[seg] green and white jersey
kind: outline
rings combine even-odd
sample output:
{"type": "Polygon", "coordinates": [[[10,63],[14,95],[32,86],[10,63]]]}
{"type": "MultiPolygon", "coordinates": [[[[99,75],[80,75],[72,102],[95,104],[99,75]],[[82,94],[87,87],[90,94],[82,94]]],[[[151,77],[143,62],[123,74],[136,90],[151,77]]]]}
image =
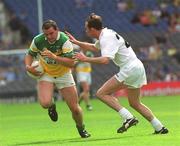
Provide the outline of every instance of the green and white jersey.
{"type": "Polygon", "coordinates": [[[41,52],[45,50],[46,49],[50,50],[50,51],[58,56],[72,58],[73,54],[74,54],[73,49],[72,43],[69,41],[68,37],[65,33],[61,32],[58,32],[58,36],[55,42],[51,44],[52,43],[49,43],[47,39],[43,33],[38,35],[35,37],[34,38],[27,53],[34,57],[38,57],[42,66],[43,66],[45,72],[49,75],[54,77],[58,77],[61,76],[70,71],[70,68],[62,65],[55,60],[50,58],[41,56],[41,52]]]}

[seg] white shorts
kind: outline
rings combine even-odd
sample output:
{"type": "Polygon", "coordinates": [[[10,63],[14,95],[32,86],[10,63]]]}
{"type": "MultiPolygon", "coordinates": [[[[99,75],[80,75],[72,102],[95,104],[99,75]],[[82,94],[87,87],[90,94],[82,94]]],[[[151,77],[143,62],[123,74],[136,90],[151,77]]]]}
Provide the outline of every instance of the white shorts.
{"type": "Polygon", "coordinates": [[[60,77],[52,77],[47,74],[44,74],[39,80],[38,78],[38,82],[41,81],[45,81],[54,83],[56,85],[57,89],[61,89],[67,87],[75,86],[74,78],[73,77],[71,73],[69,72],[60,77]]]}
{"type": "Polygon", "coordinates": [[[90,86],[92,82],[91,76],[91,73],[87,72],[78,72],[76,75],[77,81],[78,83],[83,82],[87,82],[90,86]]]}
{"type": "Polygon", "coordinates": [[[120,72],[115,75],[116,79],[120,82],[124,82],[125,85],[128,85],[128,88],[138,88],[142,87],[142,86],[147,84],[147,82],[145,70],[143,65],[141,61],[140,60],[136,60],[128,64],[123,66],[120,70],[120,72]]]}

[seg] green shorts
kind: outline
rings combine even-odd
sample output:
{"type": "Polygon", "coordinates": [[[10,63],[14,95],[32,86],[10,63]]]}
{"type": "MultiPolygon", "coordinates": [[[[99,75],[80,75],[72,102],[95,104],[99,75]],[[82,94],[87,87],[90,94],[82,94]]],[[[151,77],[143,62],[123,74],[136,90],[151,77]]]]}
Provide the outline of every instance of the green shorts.
{"type": "Polygon", "coordinates": [[[39,80],[38,78],[38,82],[42,81],[46,81],[49,82],[54,83],[57,88],[57,89],[61,89],[67,87],[75,86],[75,82],[73,77],[71,73],[72,72],[69,72],[63,75],[64,76],[56,77],[52,77],[47,74],[44,74],[39,80]]]}

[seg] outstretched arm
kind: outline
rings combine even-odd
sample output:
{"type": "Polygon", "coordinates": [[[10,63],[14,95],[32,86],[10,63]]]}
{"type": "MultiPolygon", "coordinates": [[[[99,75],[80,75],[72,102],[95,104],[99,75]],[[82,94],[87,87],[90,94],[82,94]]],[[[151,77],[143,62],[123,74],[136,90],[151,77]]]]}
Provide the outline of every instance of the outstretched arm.
{"type": "Polygon", "coordinates": [[[83,62],[95,63],[98,64],[108,64],[110,60],[109,57],[88,57],[86,56],[82,53],[76,53],[75,56],[75,58],[83,62]]]}
{"type": "Polygon", "coordinates": [[[67,34],[71,42],[77,45],[84,50],[88,50],[92,51],[97,52],[98,50],[93,43],[83,42],[76,39],[73,35],[66,31],[65,33],[67,34]]]}

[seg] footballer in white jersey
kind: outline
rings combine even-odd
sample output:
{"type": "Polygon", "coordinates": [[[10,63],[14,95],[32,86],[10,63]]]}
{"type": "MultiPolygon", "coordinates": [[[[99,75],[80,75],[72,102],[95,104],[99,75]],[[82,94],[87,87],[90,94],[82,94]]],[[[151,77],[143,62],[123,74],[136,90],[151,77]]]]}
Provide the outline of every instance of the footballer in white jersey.
{"type": "Polygon", "coordinates": [[[95,47],[100,49],[101,51],[101,55],[104,57],[109,57],[116,65],[116,66],[120,67],[120,69],[119,73],[116,74],[115,78],[121,82],[124,81],[124,84],[128,85],[129,88],[137,88],[141,87],[146,84],[147,84],[146,75],[144,67],[142,63],[136,56],[133,50],[127,41],[124,40],[121,36],[111,29],[103,28],[100,34],[99,38],[100,39],[96,41],[95,46],[95,47]]]}
{"type": "Polygon", "coordinates": [[[70,41],[75,44],[80,46],[84,50],[98,51],[99,49],[101,52],[101,56],[97,57],[88,57],[81,53],[76,53],[75,58],[81,61],[86,62],[100,64],[108,64],[111,59],[121,70],[113,76],[102,85],[97,91],[96,96],[110,107],[119,113],[123,120],[124,121],[121,127],[117,129],[117,133],[121,133],[125,132],[129,128],[137,124],[138,120],[124,107],[123,107],[115,97],[113,97],[113,93],[119,90],[123,89],[127,89],[129,105],[133,108],[149,121],[154,129],[156,134],[168,134],[168,129],[164,127],[164,126],[154,115],[150,109],[140,102],[140,92],[141,87],[147,83],[146,78],[145,70],[143,65],[141,61],[137,58],[134,52],[129,43],[124,40],[119,34],[114,31],[110,29],[104,28],[103,25],[101,16],[92,13],[85,22],[85,27],[87,35],[98,40],[95,44],[80,41],[74,38],[71,34],[67,33],[70,38],[70,41]]]}

